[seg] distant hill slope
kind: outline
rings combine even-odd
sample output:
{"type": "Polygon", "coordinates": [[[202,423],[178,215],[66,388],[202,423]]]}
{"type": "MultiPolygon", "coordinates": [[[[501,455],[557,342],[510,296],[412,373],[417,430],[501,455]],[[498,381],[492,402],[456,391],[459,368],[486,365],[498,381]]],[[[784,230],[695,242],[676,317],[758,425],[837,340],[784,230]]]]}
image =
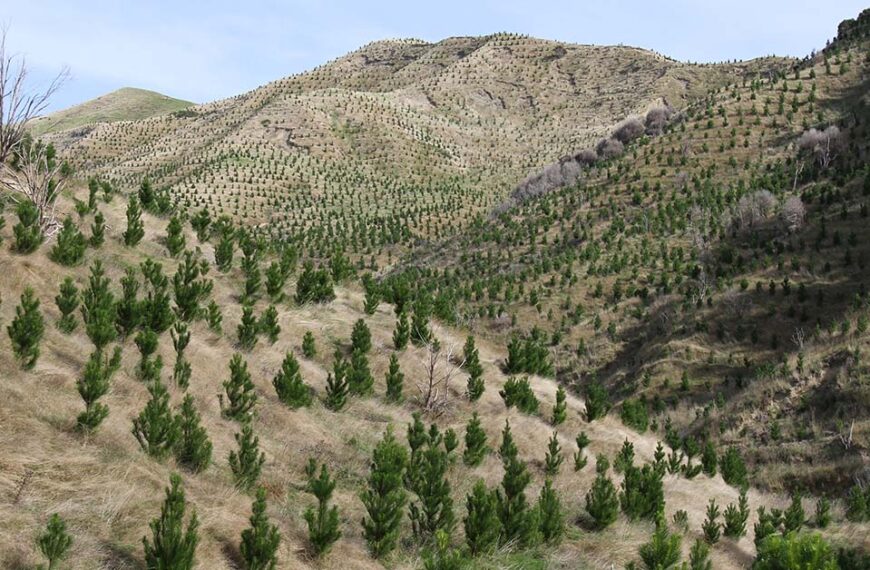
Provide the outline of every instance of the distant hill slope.
{"type": "Polygon", "coordinates": [[[529,173],[571,151],[592,143],[628,115],[639,114],[665,101],[679,108],[708,90],[782,65],[784,60],[769,58],[732,64],[700,65],[685,64],[639,48],[568,44],[508,34],[479,37],[457,37],[430,44],[417,40],[381,40],[305,73],[281,79],[239,96],[197,107],[188,117],[165,115],[134,122],[101,124],[87,134],[66,132],[53,139],[82,175],[100,175],[129,190],[148,175],[156,185],[169,187],[179,205],[226,214],[279,237],[296,236],[315,248],[330,248],[338,240],[366,246],[407,246],[417,239],[431,239],[457,231],[529,173]]]}
{"type": "Polygon", "coordinates": [[[134,121],[165,114],[191,107],[194,103],[170,97],[157,92],[137,88],[125,87],[72,107],[39,118],[34,122],[33,132],[37,134],[54,133],[98,123],[109,123],[121,121],[134,121]]]}

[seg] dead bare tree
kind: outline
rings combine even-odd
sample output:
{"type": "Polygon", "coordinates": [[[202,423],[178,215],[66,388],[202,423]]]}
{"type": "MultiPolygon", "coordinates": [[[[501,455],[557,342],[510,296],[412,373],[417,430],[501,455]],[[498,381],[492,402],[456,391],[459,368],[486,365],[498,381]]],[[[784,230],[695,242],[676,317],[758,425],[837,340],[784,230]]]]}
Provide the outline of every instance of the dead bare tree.
{"type": "Polygon", "coordinates": [[[436,417],[442,415],[447,409],[449,402],[449,391],[450,383],[464,364],[464,359],[458,362],[454,362],[455,345],[451,345],[445,349],[436,340],[426,345],[426,357],[423,363],[424,367],[424,380],[416,383],[419,391],[419,402],[425,413],[436,417]]]}
{"type": "Polygon", "coordinates": [[[6,42],[8,29],[0,27],[0,169],[4,166],[12,154],[19,146],[24,138],[29,123],[46,109],[50,99],[69,77],[69,71],[65,66],[47,86],[41,89],[33,88],[28,84],[28,70],[25,58],[19,54],[10,54],[7,50],[6,42]]]}
{"type": "Polygon", "coordinates": [[[802,327],[796,327],[792,335],[791,340],[794,345],[800,350],[803,350],[806,340],[806,333],[802,327]]]}
{"type": "Polygon", "coordinates": [[[62,174],[64,168],[62,162],[50,158],[48,148],[44,145],[35,143],[28,145],[23,145],[17,150],[19,158],[16,168],[0,168],[0,185],[10,190],[15,198],[31,201],[36,207],[39,214],[38,222],[43,234],[48,237],[54,234],[59,226],[55,215],[56,199],[64,186],[65,178],[62,174]]]}

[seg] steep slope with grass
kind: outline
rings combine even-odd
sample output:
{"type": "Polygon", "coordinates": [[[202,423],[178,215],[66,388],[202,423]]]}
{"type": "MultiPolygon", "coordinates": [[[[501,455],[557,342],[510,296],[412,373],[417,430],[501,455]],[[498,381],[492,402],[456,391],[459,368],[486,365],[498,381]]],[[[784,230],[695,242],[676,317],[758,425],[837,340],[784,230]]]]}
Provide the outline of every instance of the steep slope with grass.
{"type": "Polygon", "coordinates": [[[174,98],[149,90],[126,87],[66,109],[55,112],[35,120],[31,129],[35,136],[43,136],[63,131],[69,131],[69,136],[75,138],[85,137],[99,123],[111,123],[123,121],[136,121],[180,111],[192,107],[194,103],[174,98]]]}

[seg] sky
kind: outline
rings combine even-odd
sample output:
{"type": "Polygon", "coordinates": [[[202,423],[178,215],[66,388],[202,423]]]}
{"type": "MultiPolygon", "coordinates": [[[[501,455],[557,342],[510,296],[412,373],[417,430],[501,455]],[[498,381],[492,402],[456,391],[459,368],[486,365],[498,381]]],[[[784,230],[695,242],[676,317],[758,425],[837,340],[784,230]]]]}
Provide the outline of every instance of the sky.
{"type": "Polygon", "coordinates": [[[398,1],[322,0],[137,0],[0,0],[0,23],[7,27],[7,50],[25,55],[34,85],[44,85],[65,65],[72,75],[52,101],[49,110],[61,109],[125,86],[149,89],[199,103],[233,96],[282,77],[310,69],[378,39],[413,37],[433,42],[450,36],[479,35],[507,31],[548,39],[584,44],[629,45],[652,49],[681,61],[710,62],[774,55],[804,56],[835,35],[838,22],[856,16],[866,5],[866,0],[725,0],[714,2],[707,0],[463,0],[398,1]]]}

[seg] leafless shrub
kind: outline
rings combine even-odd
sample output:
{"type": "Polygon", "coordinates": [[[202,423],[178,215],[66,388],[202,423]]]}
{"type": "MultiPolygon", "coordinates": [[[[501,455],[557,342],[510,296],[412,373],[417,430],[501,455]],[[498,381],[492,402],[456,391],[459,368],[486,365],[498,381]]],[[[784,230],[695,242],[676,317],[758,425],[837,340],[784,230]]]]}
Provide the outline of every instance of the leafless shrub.
{"type": "Polygon", "coordinates": [[[673,111],[668,107],[655,107],[647,112],[644,122],[646,133],[652,136],[656,136],[661,135],[667,125],[673,111]]]}
{"type": "Polygon", "coordinates": [[[625,120],[617,126],[612,136],[624,144],[627,144],[644,134],[645,130],[643,123],[637,118],[632,117],[625,120]]]}
{"type": "Polygon", "coordinates": [[[798,140],[798,146],[801,152],[812,155],[821,168],[826,169],[836,157],[842,143],[842,137],[839,128],[835,125],[831,125],[822,131],[812,128],[802,134],[798,140]]]}
{"type": "Polygon", "coordinates": [[[748,228],[768,218],[775,208],[777,203],[775,196],[767,190],[759,190],[753,193],[743,196],[738,202],[734,210],[734,214],[733,221],[737,223],[741,228],[748,228]]]}
{"type": "Polygon", "coordinates": [[[622,142],[615,138],[607,138],[600,141],[596,147],[597,154],[605,159],[615,158],[621,155],[624,151],[624,146],[622,142]]]}
{"type": "Polygon", "coordinates": [[[598,156],[594,149],[585,149],[580,151],[573,156],[574,161],[583,166],[591,166],[598,160],[598,156]]]}
{"type": "Polygon", "coordinates": [[[741,318],[748,313],[752,306],[752,302],[747,294],[732,290],[725,293],[722,298],[724,305],[734,317],[741,318]]]}
{"type": "Polygon", "coordinates": [[[25,59],[17,54],[8,54],[6,46],[7,29],[3,28],[0,31],[0,167],[4,166],[12,153],[21,143],[27,130],[28,124],[45,110],[51,97],[63,84],[70,75],[65,67],[43,90],[33,90],[27,85],[28,71],[25,59]]]}
{"type": "Polygon", "coordinates": [[[464,364],[464,360],[454,361],[455,346],[451,345],[445,349],[435,340],[426,346],[426,356],[424,362],[424,380],[416,383],[419,393],[419,403],[424,412],[437,417],[441,415],[447,410],[449,403],[449,392],[450,382],[464,364]]]}
{"type": "Polygon", "coordinates": [[[801,199],[795,195],[787,198],[782,207],[781,215],[787,227],[789,232],[794,232],[800,229],[803,225],[806,215],[806,209],[801,199]]]}
{"type": "Polygon", "coordinates": [[[582,167],[572,156],[546,167],[540,172],[528,177],[518,185],[511,195],[514,204],[522,203],[530,199],[547,193],[559,188],[572,185],[578,181],[582,174],[582,167]]]}
{"type": "Polygon", "coordinates": [[[18,150],[19,161],[16,168],[0,168],[0,185],[10,190],[16,198],[20,198],[31,201],[36,207],[39,213],[38,223],[44,235],[48,236],[53,235],[58,226],[55,214],[56,199],[63,189],[65,179],[61,174],[64,165],[59,161],[49,160],[47,146],[35,143],[25,146],[21,146],[18,150]]]}
{"type": "Polygon", "coordinates": [[[791,340],[794,345],[800,350],[803,350],[806,340],[806,335],[805,330],[801,327],[796,327],[792,335],[791,340]]]}

